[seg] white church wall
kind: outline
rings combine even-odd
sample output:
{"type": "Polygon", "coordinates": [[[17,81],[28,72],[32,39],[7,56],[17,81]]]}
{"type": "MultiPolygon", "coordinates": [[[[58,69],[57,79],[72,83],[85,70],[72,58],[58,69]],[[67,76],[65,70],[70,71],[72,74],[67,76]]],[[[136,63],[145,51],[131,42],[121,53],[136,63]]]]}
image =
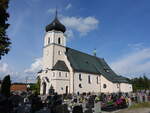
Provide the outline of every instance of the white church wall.
{"type": "Polygon", "coordinates": [[[55,49],[54,54],[54,66],[58,60],[60,60],[64,61],[65,57],[66,48],[62,46],[56,45],[54,45],[54,51],[55,49]]]}
{"type": "Polygon", "coordinates": [[[100,92],[100,83],[98,82],[97,84],[97,76],[99,80],[99,75],[92,74],[82,73],[75,73],[74,76],[74,93],[79,93],[77,92],[81,93],[86,92],[86,93],[91,92],[100,92]],[[90,76],[91,82],[90,84],[88,81],[88,76],[90,76]],[[81,78],[82,80],[79,79],[79,74],[81,74],[81,78]],[[81,84],[81,87],[78,85],[81,84]]]}
{"type": "Polygon", "coordinates": [[[52,77],[51,81],[56,84],[54,85],[53,86],[55,90],[58,94],[62,94],[66,93],[66,85],[68,88],[68,94],[69,92],[69,83],[70,77],[69,72],[61,71],[53,71],[54,74],[55,72],[55,76],[52,77]]]}
{"type": "Polygon", "coordinates": [[[53,62],[53,46],[51,45],[49,46],[44,48],[43,51],[43,57],[42,61],[43,59],[43,63],[42,66],[43,64],[43,69],[50,68],[52,68],[53,62]]]}
{"type": "Polygon", "coordinates": [[[117,87],[117,84],[115,84],[108,80],[102,75],[101,76],[101,92],[106,93],[120,92],[119,91],[119,87],[117,87]],[[106,87],[104,87],[104,84],[106,84],[106,87]]]}
{"type": "Polygon", "coordinates": [[[132,86],[132,84],[125,83],[121,83],[120,86],[121,93],[122,92],[132,92],[133,91],[132,86]]]}

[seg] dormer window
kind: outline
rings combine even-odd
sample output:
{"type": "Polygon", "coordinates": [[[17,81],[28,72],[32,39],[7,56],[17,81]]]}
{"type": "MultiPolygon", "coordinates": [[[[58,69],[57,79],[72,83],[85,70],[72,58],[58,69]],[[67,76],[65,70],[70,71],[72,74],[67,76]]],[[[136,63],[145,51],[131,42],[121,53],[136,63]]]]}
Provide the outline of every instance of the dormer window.
{"type": "Polygon", "coordinates": [[[61,44],[61,40],[59,36],[58,40],[58,44],[61,44]]]}

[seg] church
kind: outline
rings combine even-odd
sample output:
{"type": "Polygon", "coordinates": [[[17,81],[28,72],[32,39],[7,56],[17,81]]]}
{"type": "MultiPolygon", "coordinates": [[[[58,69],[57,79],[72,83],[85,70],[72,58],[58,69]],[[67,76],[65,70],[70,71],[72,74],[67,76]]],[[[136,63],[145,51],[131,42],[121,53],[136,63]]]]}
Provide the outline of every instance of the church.
{"type": "Polygon", "coordinates": [[[127,78],[117,75],[109,66],[104,59],[105,58],[100,58],[96,55],[92,55],[73,49],[66,46],[66,37],[65,35],[66,27],[58,20],[57,13],[54,19],[50,24],[46,26],[46,33],[44,39],[43,55],[42,66],[42,70],[38,72],[38,75],[41,81],[40,90],[40,94],[49,94],[50,88],[51,87],[53,87],[55,91],[59,94],[73,94],[90,93],[88,92],[95,93],[106,93],[127,92],[132,92],[132,84],[128,83],[127,78]]]}

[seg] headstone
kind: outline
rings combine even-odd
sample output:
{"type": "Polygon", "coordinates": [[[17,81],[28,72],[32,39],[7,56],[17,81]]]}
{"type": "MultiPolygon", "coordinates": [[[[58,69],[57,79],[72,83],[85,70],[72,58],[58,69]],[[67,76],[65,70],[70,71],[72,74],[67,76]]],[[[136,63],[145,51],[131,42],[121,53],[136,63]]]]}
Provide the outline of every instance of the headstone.
{"type": "Polygon", "coordinates": [[[73,109],[72,113],[83,113],[83,109],[82,106],[75,106],[73,109]]]}
{"type": "Polygon", "coordinates": [[[128,106],[129,108],[132,104],[132,102],[130,98],[128,98],[128,106]]]}
{"type": "Polygon", "coordinates": [[[145,100],[144,98],[145,102],[148,102],[148,98],[146,94],[144,96],[145,100]]]}
{"type": "Polygon", "coordinates": [[[89,108],[86,110],[85,111],[84,113],[93,113],[92,108],[89,108]]]}
{"type": "Polygon", "coordinates": [[[86,107],[87,102],[83,102],[82,104],[83,110],[84,113],[87,108],[86,107]]]}
{"type": "Polygon", "coordinates": [[[143,102],[143,96],[141,95],[139,96],[140,102],[143,102]]]}
{"type": "Polygon", "coordinates": [[[139,95],[138,93],[137,98],[138,103],[139,103],[143,102],[143,97],[140,93],[139,95]]]}
{"type": "Polygon", "coordinates": [[[101,113],[101,104],[102,103],[98,102],[94,104],[94,113],[101,113]]]}

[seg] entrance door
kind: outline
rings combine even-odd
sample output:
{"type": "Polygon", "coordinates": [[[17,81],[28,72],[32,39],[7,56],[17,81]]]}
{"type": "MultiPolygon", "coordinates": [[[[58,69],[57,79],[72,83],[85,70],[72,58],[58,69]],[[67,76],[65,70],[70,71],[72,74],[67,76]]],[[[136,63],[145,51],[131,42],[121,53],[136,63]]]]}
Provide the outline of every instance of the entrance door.
{"type": "Polygon", "coordinates": [[[43,82],[43,95],[47,94],[46,93],[46,84],[47,83],[43,82]]]}
{"type": "Polygon", "coordinates": [[[68,86],[66,86],[66,94],[68,94],[68,86]]]}

